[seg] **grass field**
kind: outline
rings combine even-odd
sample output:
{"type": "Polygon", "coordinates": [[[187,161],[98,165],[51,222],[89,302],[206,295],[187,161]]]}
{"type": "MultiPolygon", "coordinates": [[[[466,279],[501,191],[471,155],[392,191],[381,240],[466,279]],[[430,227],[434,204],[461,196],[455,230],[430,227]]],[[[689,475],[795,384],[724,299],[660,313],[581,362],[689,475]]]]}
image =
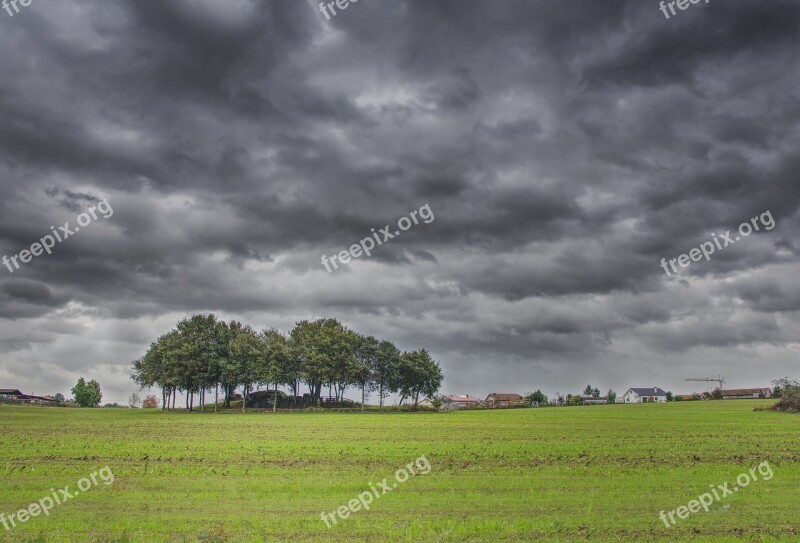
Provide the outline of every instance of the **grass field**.
{"type": "Polygon", "coordinates": [[[0,406],[0,512],[8,515],[50,494],[50,488],[74,487],[79,479],[107,465],[115,475],[114,485],[100,485],[8,532],[0,525],[1,541],[316,541],[321,542],[588,541],[800,541],[800,416],[752,410],[764,401],[730,401],[412,414],[169,414],[148,410],[39,408],[0,406]],[[774,469],[773,479],[758,481],[668,529],[658,517],[660,510],[673,510],[707,491],[710,484],[721,485],[766,459],[774,469]],[[422,455],[433,467],[428,475],[417,475],[329,530],[320,518],[321,511],[333,511],[366,490],[370,481],[394,480],[394,471],[422,455]]]}

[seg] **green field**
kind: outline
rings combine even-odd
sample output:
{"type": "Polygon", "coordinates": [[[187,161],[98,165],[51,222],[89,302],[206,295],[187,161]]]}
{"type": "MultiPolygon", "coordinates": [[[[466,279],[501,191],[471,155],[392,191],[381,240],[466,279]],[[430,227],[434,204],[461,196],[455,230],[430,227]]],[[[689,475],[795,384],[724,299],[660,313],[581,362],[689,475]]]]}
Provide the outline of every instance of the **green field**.
{"type": "Polygon", "coordinates": [[[590,541],[800,541],[800,416],[752,409],[765,401],[730,401],[440,413],[346,414],[338,413],[250,414],[165,413],[147,410],[42,408],[0,406],[0,512],[8,515],[50,494],[50,488],[74,487],[79,479],[107,465],[116,476],[112,486],[100,485],[8,532],[0,525],[1,541],[317,541],[321,542],[590,541]],[[723,485],[762,461],[769,461],[775,477],[755,482],[668,529],[658,518],[659,510],[674,510],[707,491],[710,484],[723,485]],[[415,476],[329,530],[320,518],[321,511],[333,511],[369,488],[368,481],[394,480],[394,472],[422,455],[431,462],[430,474],[415,476]]]}

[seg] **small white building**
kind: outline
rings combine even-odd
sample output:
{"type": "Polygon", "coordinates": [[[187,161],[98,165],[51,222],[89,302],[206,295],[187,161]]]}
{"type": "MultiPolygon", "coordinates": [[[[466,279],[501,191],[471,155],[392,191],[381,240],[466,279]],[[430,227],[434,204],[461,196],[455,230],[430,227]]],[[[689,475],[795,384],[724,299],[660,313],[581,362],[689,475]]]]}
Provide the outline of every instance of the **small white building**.
{"type": "Polygon", "coordinates": [[[617,403],[662,403],[667,402],[667,393],[658,387],[654,387],[650,388],[629,388],[622,396],[621,400],[618,400],[617,403]]]}

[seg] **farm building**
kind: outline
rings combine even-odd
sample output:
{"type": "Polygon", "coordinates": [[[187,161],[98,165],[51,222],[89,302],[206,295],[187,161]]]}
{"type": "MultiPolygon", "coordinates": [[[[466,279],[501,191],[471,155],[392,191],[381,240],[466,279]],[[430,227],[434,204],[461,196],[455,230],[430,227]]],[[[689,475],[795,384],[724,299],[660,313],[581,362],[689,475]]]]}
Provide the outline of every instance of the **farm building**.
{"type": "Polygon", "coordinates": [[[59,403],[50,397],[44,397],[24,394],[17,389],[0,389],[0,403],[16,403],[42,405],[59,405],[59,403]]]}
{"type": "Polygon", "coordinates": [[[444,397],[443,400],[446,409],[450,409],[452,410],[477,407],[481,406],[482,403],[480,399],[469,395],[460,395],[452,394],[444,397]]]}
{"type": "Polygon", "coordinates": [[[721,390],[723,399],[749,399],[770,398],[772,395],[770,388],[751,388],[747,389],[739,389],[721,390]]]}
{"type": "Polygon", "coordinates": [[[608,403],[607,397],[582,396],[581,397],[581,401],[583,405],[602,405],[608,403]]]}
{"type": "Polygon", "coordinates": [[[653,387],[651,388],[629,388],[618,403],[663,403],[667,401],[667,393],[658,387],[653,387]]]}
{"type": "Polygon", "coordinates": [[[486,407],[501,407],[518,406],[527,403],[521,395],[513,393],[490,393],[485,400],[486,407]]]}
{"type": "Polygon", "coordinates": [[[676,400],[685,401],[694,401],[705,400],[710,399],[710,394],[706,393],[697,394],[699,393],[694,393],[691,394],[676,395],[676,400]]]}

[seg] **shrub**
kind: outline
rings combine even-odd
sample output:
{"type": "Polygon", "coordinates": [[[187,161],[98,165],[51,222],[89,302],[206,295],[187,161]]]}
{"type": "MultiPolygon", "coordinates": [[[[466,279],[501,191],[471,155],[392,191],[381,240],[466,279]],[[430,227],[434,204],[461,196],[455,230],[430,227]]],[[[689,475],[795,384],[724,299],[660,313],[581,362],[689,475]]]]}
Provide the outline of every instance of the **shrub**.
{"type": "Polygon", "coordinates": [[[156,396],[154,395],[150,395],[145,398],[145,399],[142,404],[143,409],[144,408],[158,408],[158,400],[156,396]]]}
{"type": "Polygon", "coordinates": [[[780,387],[780,398],[772,407],[774,410],[788,412],[800,412],[800,381],[785,378],[772,382],[776,387],[780,387]]]}

